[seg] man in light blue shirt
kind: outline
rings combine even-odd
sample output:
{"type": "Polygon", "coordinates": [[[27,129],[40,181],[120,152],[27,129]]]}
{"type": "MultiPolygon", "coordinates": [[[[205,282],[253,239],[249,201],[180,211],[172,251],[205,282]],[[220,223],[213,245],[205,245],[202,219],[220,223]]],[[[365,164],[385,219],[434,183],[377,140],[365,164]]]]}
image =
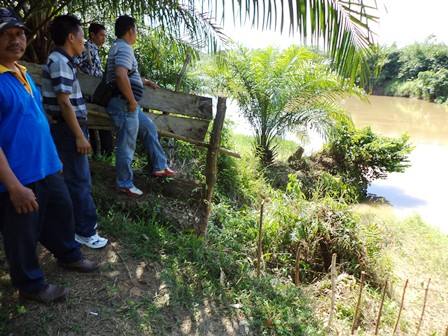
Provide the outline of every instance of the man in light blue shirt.
{"type": "Polygon", "coordinates": [[[132,46],[137,40],[137,27],[134,18],[124,15],[116,19],[115,28],[116,42],[110,49],[108,55],[106,79],[108,83],[117,82],[118,91],[110,100],[106,109],[116,127],[117,133],[116,164],[116,181],[119,192],[134,197],[140,196],[144,193],[133,184],[133,172],[131,166],[135,150],[137,135],[141,137],[148,153],[154,176],[173,176],[175,172],[168,167],[166,156],[158,139],[157,127],[152,121],[141,109],[138,102],[143,97],[143,88],[145,84],[154,90],[160,87],[155,83],[140,77],[137,63],[132,46]]]}

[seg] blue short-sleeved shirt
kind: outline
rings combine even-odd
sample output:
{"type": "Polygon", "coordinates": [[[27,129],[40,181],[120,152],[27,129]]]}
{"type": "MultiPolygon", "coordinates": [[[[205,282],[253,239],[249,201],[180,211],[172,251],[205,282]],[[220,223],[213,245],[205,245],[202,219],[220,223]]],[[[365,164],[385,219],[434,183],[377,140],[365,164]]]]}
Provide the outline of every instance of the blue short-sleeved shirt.
{"type": "Polygon", "coordinates": [[[84,101],[80,85],[77,76],[77,71],[72,57],[69,56],[64,50],[59,48],[54,51],[50,54],[46,63],[42,68],[42,85],[43,105],[47,113],[52,116],[56,116],[60,115],[60,109],[57,103],[57,93],[68,93],[70,101],[78,118],[83,118],[87,116],[87,110],[84,101]]]}
{"type": "Polygon", "coordinates": [[[140,75],[138,71],[138,64],[136,59],[134,53],[132,46],[122,39],[118,38],[114,44],[110,49],[108,55],[107,68],[106,79],[108,83],[116,81],[115,69],[118,65],[127,69],[128,69],[129,78],[132,90],[136,101],[139,101],[143,96],[143,84],[140,75]]]}
{"type": "MultiPolygon", "coordinates": [[[[25,68],[17,65],[21,71],[25,75],[31,91],[27,90],[25,86],[12,71],[0,65],[0,145],[14,174],[23,185],[38,181],[62,169],[62,165],[60,161],[50,132],[48,120],[43,110],[40,91],[27,73],[25,68]]],[[[6,188],[0,182],[0,192],[5,192],[6,188]]]]}

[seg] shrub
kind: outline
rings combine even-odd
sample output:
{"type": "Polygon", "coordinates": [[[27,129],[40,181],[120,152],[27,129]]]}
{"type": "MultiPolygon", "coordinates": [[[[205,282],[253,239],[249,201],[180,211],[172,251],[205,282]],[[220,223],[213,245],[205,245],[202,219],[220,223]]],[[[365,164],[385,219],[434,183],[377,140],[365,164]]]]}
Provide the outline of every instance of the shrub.
{"type": "Polygon", "coordinates": [[[403,134],[397,138],[393,138],[375,134],[370,127],[366,127],[358,129],[346,124],[339,124],[336,128],[329,141],[324,147],[321,153],[315,156],[315,161],[322,161],[322,157],[328,157],[332,160],[327,160],[323,168],[327,170],[335,176],[340,176],[345,184],[355,187],[360,195],[365,197],[367,188],[373,180],[384,178],[391,172],[402,172],[409,166],[409,160],[408,156],[414,147],[409,143],[409,135],[403,134]]]}

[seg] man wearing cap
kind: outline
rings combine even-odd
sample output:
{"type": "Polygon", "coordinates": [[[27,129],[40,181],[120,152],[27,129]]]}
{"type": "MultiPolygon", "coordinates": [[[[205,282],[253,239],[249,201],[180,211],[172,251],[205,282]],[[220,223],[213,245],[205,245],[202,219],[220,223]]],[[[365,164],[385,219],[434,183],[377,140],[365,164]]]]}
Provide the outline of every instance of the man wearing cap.
{"type": "Polygon", "coordinates": [[[25,25],[11,8],[0,8],[0,229],[3,239],[5,255],[8,262],[10,275],[13,286],[17,288],[21,297],[42,302],[51,302],[67,298],[68,290],[64,287],[45,283],[44,275],[39,265],[36,248],[39,243],[48,249],[57,260],[59,267],[82,272],[92,272],[98,270],[100,266],[98,262],[85,259],[80,250],[80,244],[74,240],[75,231],[72,202],[66,186],[60,173],[62,166],[50,133],[48,122],[42,106],[40,92],[24,67],[16,63],[24,54],[27,42],[25,25]]]}

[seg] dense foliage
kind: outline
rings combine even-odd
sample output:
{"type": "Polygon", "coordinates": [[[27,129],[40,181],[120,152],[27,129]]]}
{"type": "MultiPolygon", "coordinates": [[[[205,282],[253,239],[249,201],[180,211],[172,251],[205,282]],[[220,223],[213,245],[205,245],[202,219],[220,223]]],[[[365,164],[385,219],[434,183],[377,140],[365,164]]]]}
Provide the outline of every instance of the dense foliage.
{"type": "Polygon", "coordinates": [[[376,77],[372,78],[373,88],[373,92],[377,94],[381,94],[406,97],[414,97],[424,99],[433,102],[445,103],[448,98],[448,56],[448,47],[443,43],[438,43],[431,35],[422,43],[418,42],[400,49],[395,46],[380,48],[370,59],[372,69],[375,64],[379,64],[381,70],[376,77]]]}
{"type": "Polygon", "coordinates": [[[332,174],[342,178],[343,183],[356,189],[359,195],[365,196],[368,187],[373,180],[385,178],[387,173],[398,172],[402,172],[410,166],[408,157],[414,147],[409,142],[409,137],[406,133],[397,138],[392,138],[376,134],[368,127],[358,129],[346,124],[339,124],[336,130],[321,152],[316,155],[315,160],[326,170],[332,174]]]}
{"type": "Polygon", "coordinates": [[[0,0],[0,6],[12,7],[23,17],[30,32],[29,44],[26,55],[26,60],[43,64],[51,49],[51,40],[47,38],[49,23],[57,15],[70,13],[82,18],[86,25],[91,22],[101,22],[111,29],[117,16],[124,14],[129,14],[137,18],[139,27],[159,28],[170,41],[176,43],[181,40],[197,50],[217,50],[227,39],[219,24],[224,24],[224,17],[230,17],[239,23],[249,20],[255,28],[263,29],[288,30],[307,40],[312,40],[315,45],[323,46],[330,56],[338,73],[353,80],[358,76],[365,81],[369,72],[367,58],[371,51],[373,33],[370,24],[379,18],[375,15],[377,9],[376,4],[363,0],[320,0],[316,1],[304,0],[289,1],[279,0],[264,0],[261,5],[258,0],[234,1],[220,1],[170,0],[164,1],[144,0],[114,1],[104,0],[28,0],[24,1],[0,0]]]}

